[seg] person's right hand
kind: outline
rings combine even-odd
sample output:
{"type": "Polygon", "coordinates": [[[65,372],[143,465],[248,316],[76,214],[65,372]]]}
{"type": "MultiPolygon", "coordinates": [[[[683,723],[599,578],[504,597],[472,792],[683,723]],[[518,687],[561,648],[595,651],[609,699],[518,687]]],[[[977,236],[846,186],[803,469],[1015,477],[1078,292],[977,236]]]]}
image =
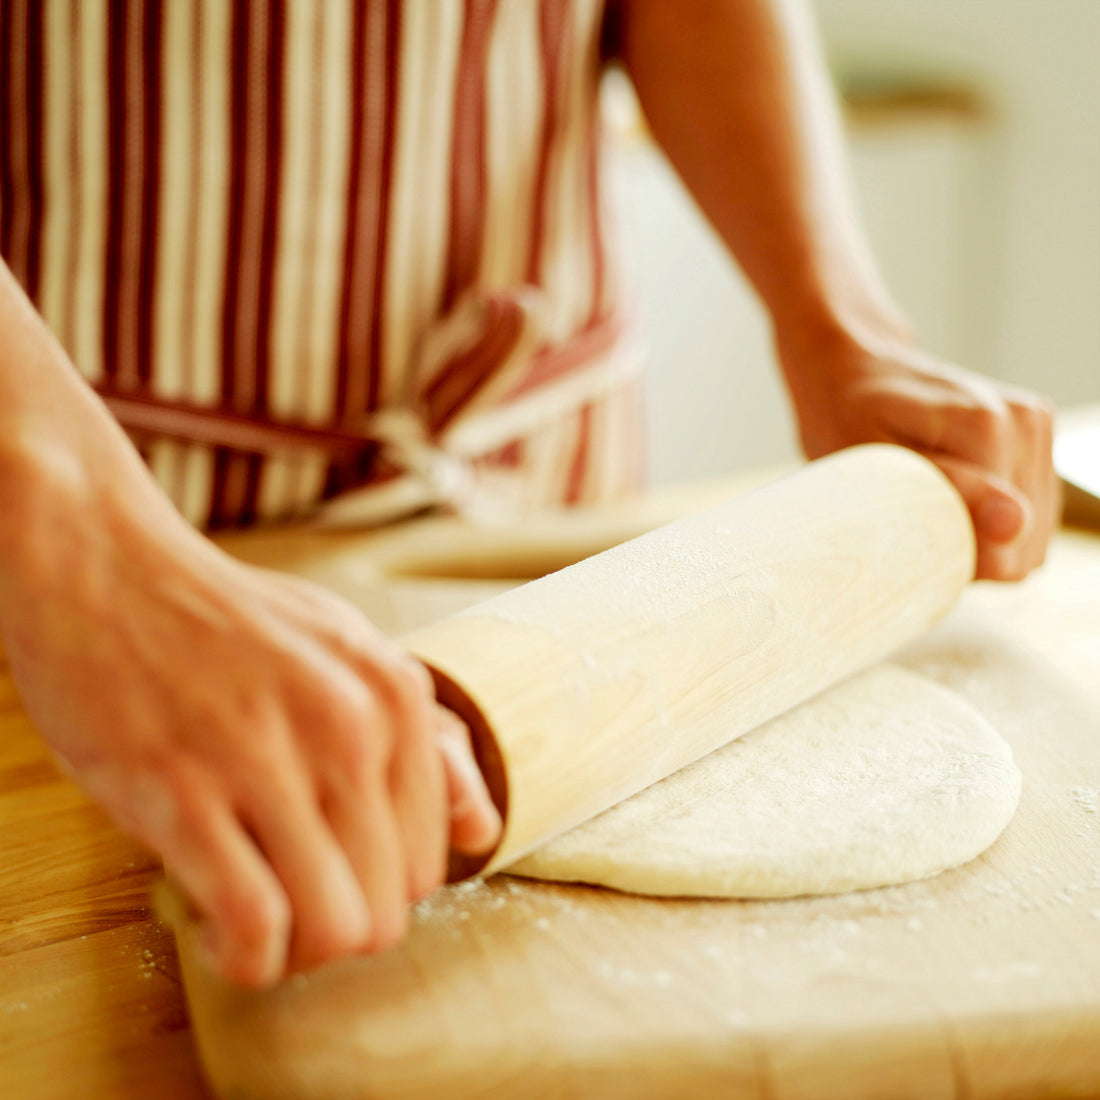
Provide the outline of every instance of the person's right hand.
{"type": "Polygon", "coordinates": [[[212,964],[234,983],[258,987],[348,953],[380,951],[396,943],[406,930],[407,906],[443,881],[448,844],[471,855],[487,850],[496,841],[500,822],[473,758],[465,726],[436,703],[428,672],[340,598],[307,582],[240,564],[210,545],[157,499],[142,521],[85,507],[70,508],[65,525],[38,538],[39,552],[5,596],[4,640],[20,695],[34,724],[77,780],[126,830],[156,851],[201,915],[212,964]]]}

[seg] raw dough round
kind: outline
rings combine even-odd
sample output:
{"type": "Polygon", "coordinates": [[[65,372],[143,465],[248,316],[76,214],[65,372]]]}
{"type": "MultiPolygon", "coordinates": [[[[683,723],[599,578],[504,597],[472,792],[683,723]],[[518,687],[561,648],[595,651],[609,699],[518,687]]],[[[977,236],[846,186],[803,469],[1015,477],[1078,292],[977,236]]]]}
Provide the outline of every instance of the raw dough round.
{"type": "Polygon", "coordinates": [[[896,666],[884,665],[845,682],[667,778],[547,844],[509,868],[509,872],[534,878],[592,883],[641,894],[753,898],[827,894],[918,880],[974,858],[994,841],[1014,814],[1022,784],[1009,747],[981,716],[948,690],[896,666]]]}

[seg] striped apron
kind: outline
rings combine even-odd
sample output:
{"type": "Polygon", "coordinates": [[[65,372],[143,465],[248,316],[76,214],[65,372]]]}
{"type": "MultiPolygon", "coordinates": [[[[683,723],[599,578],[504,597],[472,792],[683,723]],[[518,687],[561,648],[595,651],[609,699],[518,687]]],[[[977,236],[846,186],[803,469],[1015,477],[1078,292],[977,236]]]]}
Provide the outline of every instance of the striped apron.
{"type": "Polygon", "coordinates": [[[599,112],[603,0],[0,0],[0,253],[82,373],[130,434],[164,489],[193,524],[210,529],[319,513],[350,522],[380,522],[435,503],[476,510],[600,500],[636,487],[642,472],[637,354],[627,321],[605,208],[599,112]]]}

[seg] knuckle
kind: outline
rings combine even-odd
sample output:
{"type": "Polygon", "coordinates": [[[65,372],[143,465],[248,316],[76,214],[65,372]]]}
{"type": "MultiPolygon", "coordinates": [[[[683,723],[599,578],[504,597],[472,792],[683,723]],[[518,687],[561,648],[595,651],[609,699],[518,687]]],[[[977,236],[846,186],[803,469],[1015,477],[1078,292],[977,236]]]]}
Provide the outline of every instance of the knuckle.
{"type": "Polygon", "coordinates": [[[1028,406],[1033,416],[1041,421],[1053,423],[1056,413],[1054,402],[1042,394],[1030,394],[1028,406]]]}
{"type": "Polygon", "coordinates": [[[341,786],[359,791],[369,786],[374,777],[384,771],[390,754],[386,739],[373,727],[345,731],[333,739],[327,754],[328,763],[338,777],[341,786]]]}
{"type": "Polygon", "coordinates": [[[339,774],[342,781],[358,785],[388,768],[399,736],[430,728],[429,698],[424,689],[425,681],[430,679],[426,670],[412,657],[382,661],[374,660],[368,673],[335,678],[312,712],[313,738],[332,771],[339,774]]]}
{"type": "Polygon", "coordinates": [[[151,762],[133,777],[127,787],[127,805],[128,815],[137,835],[157,849],[174,847],[174,841],[186,836],[205,837],[208,833],[210,794],[197,768],[190,766],[186,760],[168,758],[151,762]]]}
{"type": "Polygon", "coordinates": [[[344,687],[331,698],[325,717],[328,736],[326,749],[332,762],[353,777],[373,771],[387,759],[387,724],[383,719],[379,702],[368,685],[357,681],[344,687]]]}
{"type": "Polygon", "coordinates": [[[384,770],[389,757],[388,747],[383,738],[372,730],[361,730],[340,740],[338,750],[334,755],[333,762],[342,771],[345,782],[358,791],[367,787],[370,780],[384,770]]]}
{"type": "Polygon", "coordinates": [[[151,828],[162,835],[172,830],[199,837],[206,835],[206,804],[191,783],[174,782],[167,786],[164,801],[158,805],[146,798],[144,808],[146,820],[151,828]]]}
{"type": "Polygon", "coordinates": [[[433,678],[427,667],[419,660],[405,651],[400,651],[400,657],[401,661],[418,692],[425,696],[434,697],[435,693],[435,686],[433,678]]]}
{"type": "Polygon", "coordinates": [[[1010,387],[1005,389],[1005,396],[1010,407],[1014,410],[1022,410],[1035,413],[1054,415],[1054,403],[1045,395],[1033,390],[1022,388],[1010,387]]]}
{"type": "Polygon", "coordinates": [[[364,676],[364,686],[371,696],[375,722],[390,731],[390,736],[413,737],[420,735],[427,737],[433,723],[432,710],[435,698],[430,675],[425,668],[412,658],[405,655],[389,655],[382,661],[376,660],[364,676]]]}
{"type": "Polygon", "coordinates": [[[1041,397],[1034,397],[1031,404],[1027,408],[1027,416],[1032,430],[1044,446],[1048,446],[1053,437],[1055,414],[1055,410],[1051,402],[1041,397]]]}
{"type": "Polygon", "coordinates": [[[434,698],[434,691],[431,677],[426,668],[417,660],[403,651],[398,650],[392,653],[385,669],[386,679],[393,694],[404,704],[410,706],[420,706],[425,704],[429,698],[434,698]]]}
{"type": "Polygon", "coordinates": [[[984,446],[994,450],[1002,448],[1007,442],[1010,429],[1010,425],[1006,407],[989,402],[980,402],[972,406],[969,413],[969,430],[976,440],[984,446]]]}

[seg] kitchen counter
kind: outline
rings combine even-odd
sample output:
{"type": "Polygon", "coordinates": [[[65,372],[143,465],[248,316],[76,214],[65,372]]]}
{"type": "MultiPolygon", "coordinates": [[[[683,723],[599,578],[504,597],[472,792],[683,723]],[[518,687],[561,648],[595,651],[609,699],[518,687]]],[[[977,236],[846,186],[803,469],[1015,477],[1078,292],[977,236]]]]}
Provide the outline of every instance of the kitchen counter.
{"type": "MultiPolygon", "coordinates": [[[[588,888],[529,884],[505,877],[453,888],[424,910],[407,945],[379,964],[404,988],[446,1051],[475,1008],[479,1030],[498,1028],[507,1053],[496,1077],[510,1096],[681,1095],[1026,1097],[1100,1095],[1100,537],[1064,531],[1042,572],[1019,586],[973,585],[947,621],[901,656],[903,663],[956,689],[1007,736],[1024,774],[1024,795],[1016,818],[989,854],[924,883],[833,898],[751,903],[644,900],[588,888]],[[506,980],[519,982],[527,1015],[521,1024],[504,1016],[510,999],[495,988],[506,980]],[[423,974],[442,968],[452,992],[445,1006],[423,974]],[[538,1089],[518,1086],[537,1067],[538,1089]],[[602,1065],[591,1060],[603,1040],[602,1065]]],[[[4,1095],[28,1099],[192,1100],[203,1095],[172,938],[150,911],[147,891],[159,872],[154,859],[120,833],[55,767],[22,713],[6,669],[0,666],[0,1079],[4,1095]]],[[[491,581],[381,578],[359,569],[356,583],[403,628],[494,588],[491,581]]],[[[432,1096],[468,1095],[473,1063],[453,1052],[442,1059],[432,1096]]],[[[391,1057],[378,1088],[417,1096],[391,1057]]],[[[384,1030],[391,1008],[377,999],[354,1010],[384,1030]]],[[[424,1037],[404,1029],[411,1060],[424,1037]]]]}

